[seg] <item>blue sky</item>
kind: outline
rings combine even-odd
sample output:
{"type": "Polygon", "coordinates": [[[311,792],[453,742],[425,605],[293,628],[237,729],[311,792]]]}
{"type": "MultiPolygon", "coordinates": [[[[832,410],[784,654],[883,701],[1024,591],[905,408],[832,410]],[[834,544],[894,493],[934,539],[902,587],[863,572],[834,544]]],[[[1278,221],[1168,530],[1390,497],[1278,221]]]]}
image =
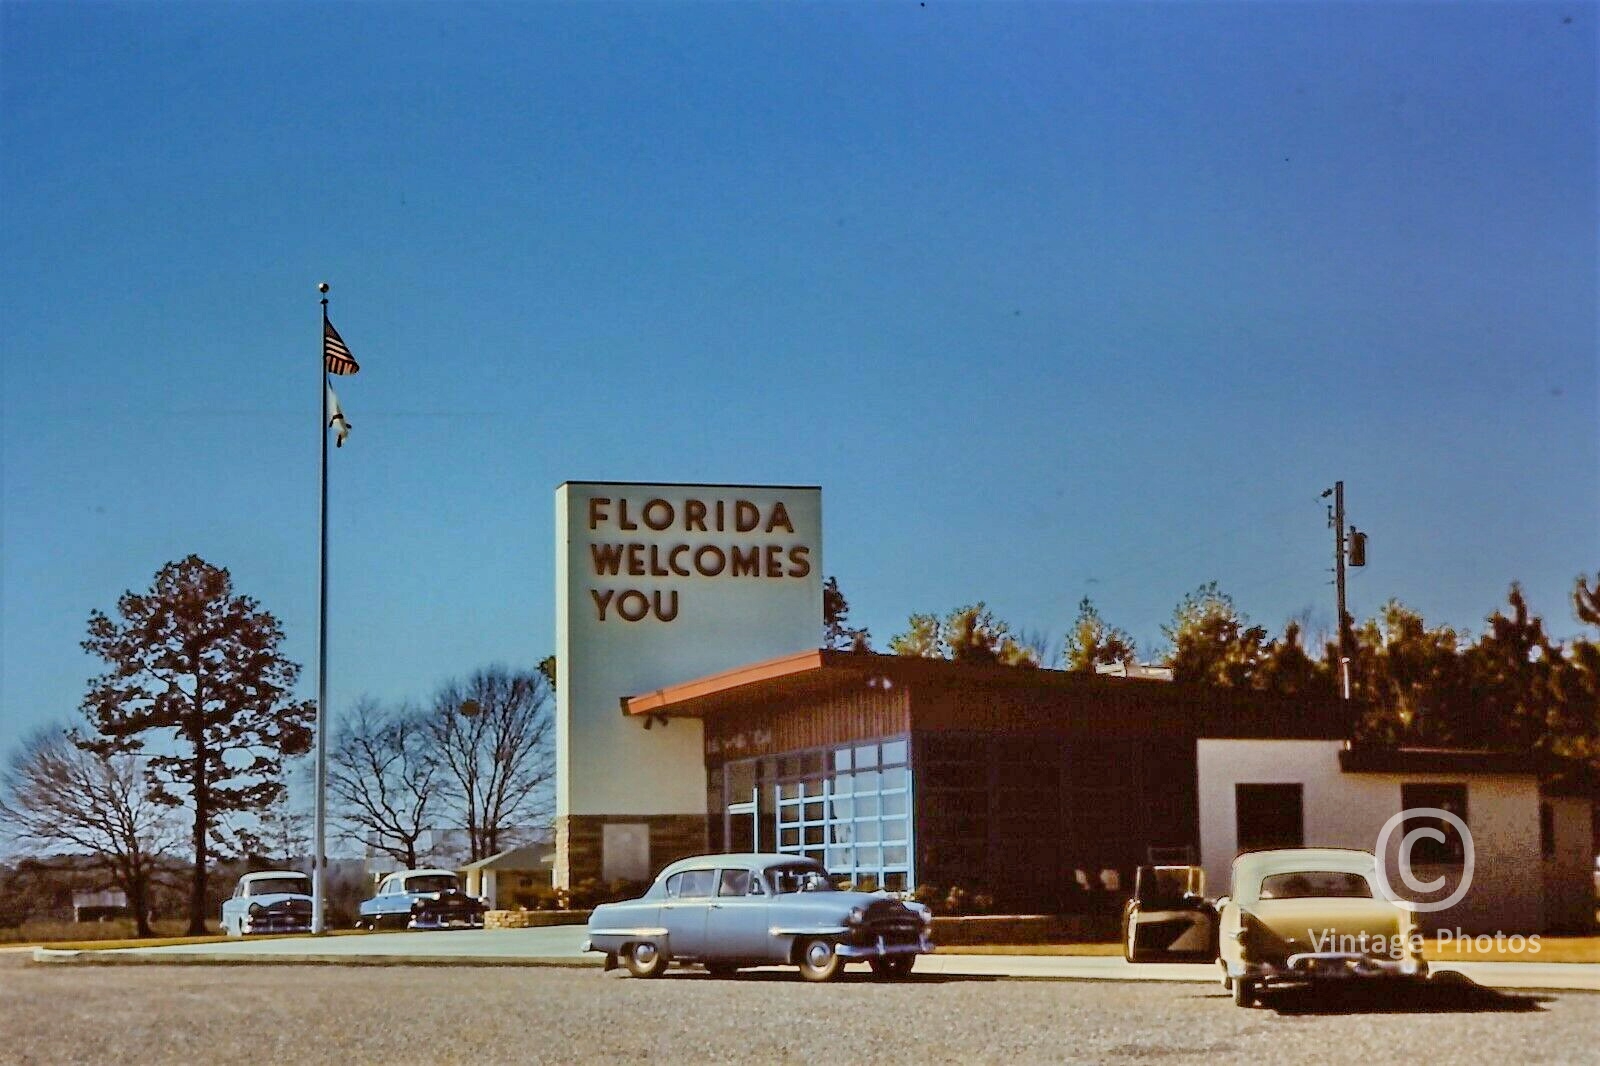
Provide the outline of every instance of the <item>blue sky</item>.
{"type": "Polygon", "coordinates": [[[354,435],[332,458],[331,699],[424,697],[443,679],[495,660],[529,667],[552,649],[552,489],[566,479],[805,483],[824,487],[825,563],[881,646],[909,614],[984,599],[1015,627],[1061,635],[1085,593],[1149,649],[1182,594],[1215,578],[1255,621],[1332,623],[1331,542],[1318,493],[1343,477],[1353,523],[1370,532],[1370,564],[1349,586],[1358,618],[1397,596],[1435,620],[1475,629],[1518,579],[1557,635],[1579,631],[1565,599],[1577,574],[1600,569],[1600,386],[1597,382],[1596,10],[1593,5],[927,5],[0,5],[0,308],[4,339],[1,750],[26,728],[73,712],[96,665],[78,649],[88,614],[191,551],[223,566],[285,624],[291,657],[315,664],[319,280],[332,281],[332,316],[364,368],[338,386],[354,435]]]}

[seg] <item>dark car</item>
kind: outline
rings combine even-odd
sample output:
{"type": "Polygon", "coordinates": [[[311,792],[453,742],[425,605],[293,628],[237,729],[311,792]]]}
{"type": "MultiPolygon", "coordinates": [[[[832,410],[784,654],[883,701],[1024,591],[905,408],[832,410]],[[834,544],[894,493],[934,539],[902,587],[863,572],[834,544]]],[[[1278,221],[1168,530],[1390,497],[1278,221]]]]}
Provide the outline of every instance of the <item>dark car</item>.
{"type": "Polygon", "coordinates": [[[358,928],[378,929],[383,928],[436,929],[451,928],[482,928],[485,907],[482,901],[467,894],[461,887],[457,875],[452,871],[440,869],[403,870],[390,875],[381,882],[374,897],[362,902],[356,924],[358,928]]]}

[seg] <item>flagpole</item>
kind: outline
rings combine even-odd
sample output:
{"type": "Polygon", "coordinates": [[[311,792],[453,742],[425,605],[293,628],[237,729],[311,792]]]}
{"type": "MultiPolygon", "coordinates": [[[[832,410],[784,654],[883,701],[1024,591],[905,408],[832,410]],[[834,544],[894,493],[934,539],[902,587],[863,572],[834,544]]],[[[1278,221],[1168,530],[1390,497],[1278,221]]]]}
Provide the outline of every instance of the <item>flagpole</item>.
{"type": "MultiPolygon", "coordinates": [[[[312,932],[319,935],[325,931],[326,862],[325,833],[326,811],[325,795],[326,777],[327,691],[326,679],[327,669],[328,512],[328,384],[325,352],[318,350],[318,362],[322,369],[319,375],[319,432],[321,456],[319,526],[320,530],[318,651],[318,688],[314,779],[314,846],[312,932]]],[[[328,286],[325,282],[320,285],[324,335],[327,327],[328,286]]]]}

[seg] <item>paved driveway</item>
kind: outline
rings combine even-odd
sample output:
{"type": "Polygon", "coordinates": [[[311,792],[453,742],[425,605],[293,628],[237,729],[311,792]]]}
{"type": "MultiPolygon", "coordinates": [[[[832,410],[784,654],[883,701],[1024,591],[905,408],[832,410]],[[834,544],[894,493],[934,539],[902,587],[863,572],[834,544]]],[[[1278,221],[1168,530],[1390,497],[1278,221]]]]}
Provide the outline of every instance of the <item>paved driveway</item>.
{"type": "MultiPolygon", "coordinates": [[[[301,937],[123,949],[86,953],[40,951],[34,956],[41,961],[69,961],[82,956],[180,959],[228,962],[268,961],[375,962],[402,961],[516,961],[599,966],[600,956],[583,953],[584,926],[558,926],[534,929],[398,932],[322,937],[301,937]]],[[[955,976],[1215,983],[1216,968],[1205,964],[1128,964],[1119,957],[939,954],[918,959],[917,972],[955,976]]],[[[1435,971],[1456,970],[1487,987],[1600,990],[1600,965],[1583,964],[1502,962],[1435,965],[1435,971]]]]}
{"type": "Polygon", "coordinates": [[[1356,997],[1274,997],[1265,1009],[1241,1010],[1215,985],[1109,982],[1013,981],[917,974],[905,982],[878,982],[862,971],[827,985],[808,985],[793,972],[756,972],[725,981],[686,969],[652,982],[587,970],[492,966],[193,966],[181,958],[134,973],[116,966],[38,966],[0,957],[0,1062],[23,1064],[339,1063],[343,1066],[480,1066],[663,1061],[677,1064],[828,1063],[1090,1064],[1345,1063],[1448,1063],[1452,1066],[1594,1063],[1600,996],[1578,993],[1525,993],[1445,988],[1406,995],[1387,989],[1356,997]]]}

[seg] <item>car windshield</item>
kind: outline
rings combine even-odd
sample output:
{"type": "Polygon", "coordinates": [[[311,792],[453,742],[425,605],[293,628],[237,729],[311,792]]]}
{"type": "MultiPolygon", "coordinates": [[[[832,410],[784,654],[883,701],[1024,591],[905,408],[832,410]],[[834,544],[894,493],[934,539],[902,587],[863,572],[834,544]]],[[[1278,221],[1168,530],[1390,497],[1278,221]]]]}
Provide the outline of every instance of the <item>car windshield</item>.
{"type": "Polygon", "coordinates": [[[1259,895],[1261,899],[1340,898],[1372,898],[1371,888],[1364,876],[1358,873],[1331,871],[1298,871],[1265,876],[1262,881],[1259,895]]]}
{"type": "Polygon", "coordinates": [[[784,894],[802,892],[832,892],[838,890],[821,865],[813,863],[796,863],[796,864],[771,867],[766,871],[766,878],[774,894],[784,894]]]}
{"type": "Polygon", "coordinates": [[[255,880],[250,883],[249,896],[259,896],[277,894],[309,894],[310,888],[309,879],[302,877],[286,876],[255,880]]]}
{"type": "Polygon", "coordinates": [[[408,878],[405,883],[405,891],[411,893],[421,893],[447,891],[457,888],[457,881],[455,876],[450,874],[438,874],[434,875],[425,875],[408,878]]]}
{"type": "Polygon", "coordinates": [[[1201,876],[1195,868],[1184,866],[1168,867],[1142,867],[1138,870],[1136,893],[1141,900],[1178,900],[1202,894],[1200,888],[1201,876]]]}

